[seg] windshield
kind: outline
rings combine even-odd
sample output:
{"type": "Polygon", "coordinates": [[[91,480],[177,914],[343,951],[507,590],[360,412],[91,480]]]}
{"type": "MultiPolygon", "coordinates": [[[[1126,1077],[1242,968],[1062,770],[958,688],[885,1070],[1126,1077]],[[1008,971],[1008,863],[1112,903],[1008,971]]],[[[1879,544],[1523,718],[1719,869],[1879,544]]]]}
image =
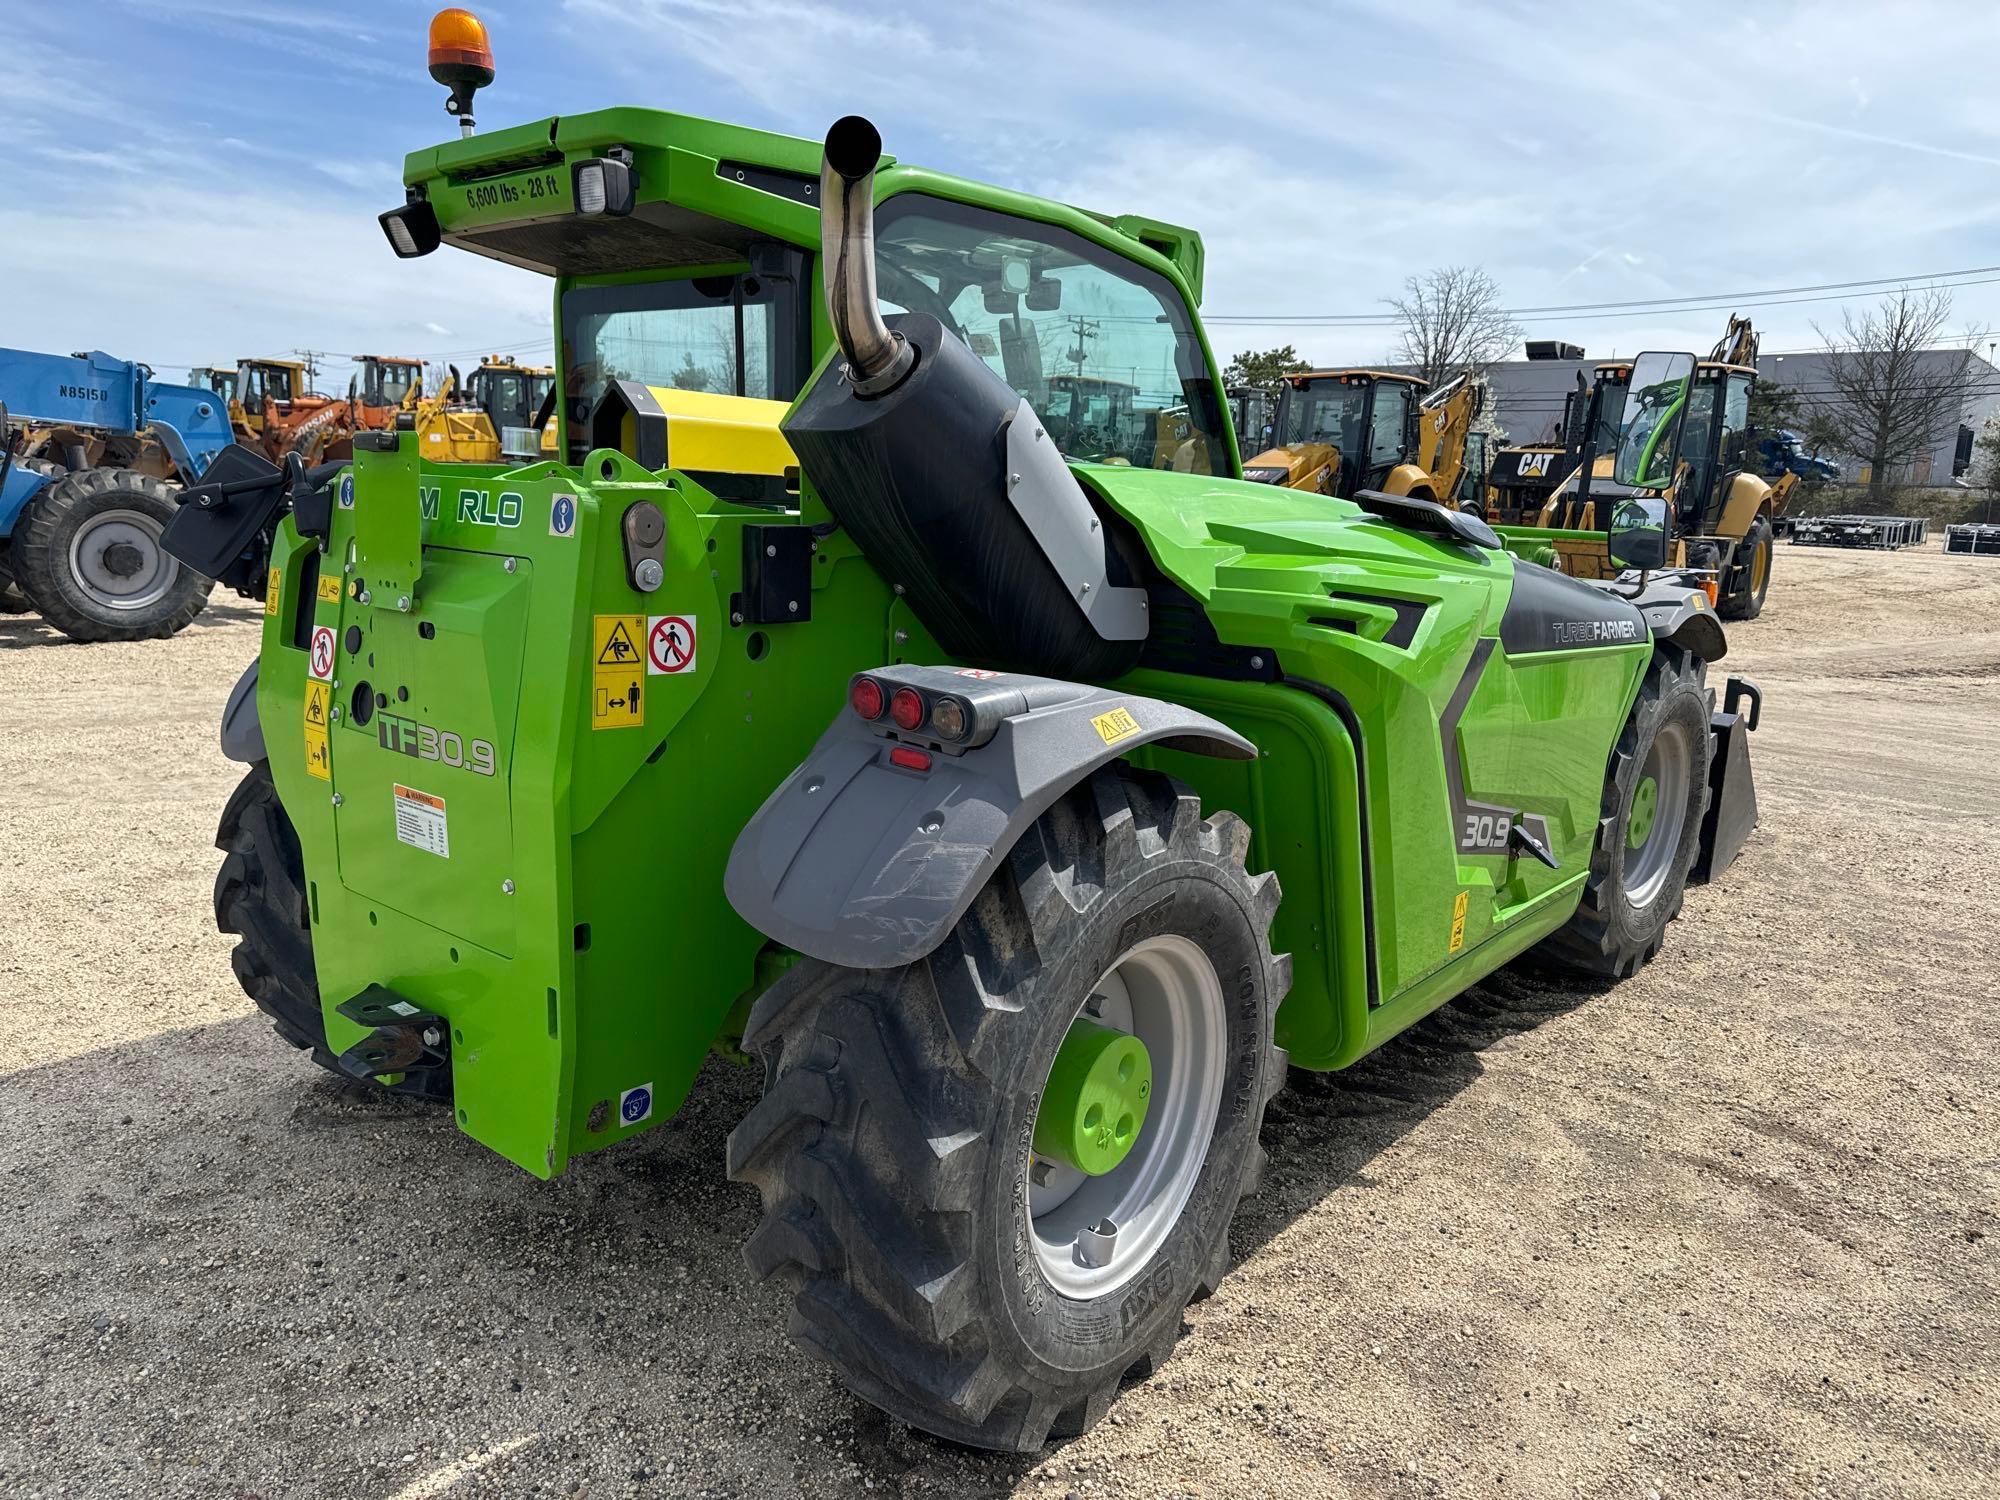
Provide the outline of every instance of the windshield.
{"type": "Polygon", "coordinates": [[[372,404],[398,406],[402,403],[419,377],[421,366],[384,363],[376,367],[376,396],[372,404]]]}
{"type": "Polygon", "coordinates": [[[529,425],[532,414],[527,402],[527,378],[517,371],[488,369],[476,372],[474,379],[474,400],[485,412],[496,429],[529,425]]]}
{"type": "Polygon", "coordinates": [[[1230,472],[1224,419],[1207,361],[1183,299],[1167,279],[1063,229],[918,194],[904,194],[885,201],[876,210],[877,273],[884,312],[924,312],[936,316],[1035,408],[1065,453],[1072,458],[1205,473],[1230,472]]]}
{"type": "Polygon", "coordinates": [[[1369,387],[1365,384],[1342,384],[1332,379],[1291,386],[1282,395],[1278,442],[1288,447],[1314,443],[1333,445],[1349,458],[1358,452],[1369,387]]]}

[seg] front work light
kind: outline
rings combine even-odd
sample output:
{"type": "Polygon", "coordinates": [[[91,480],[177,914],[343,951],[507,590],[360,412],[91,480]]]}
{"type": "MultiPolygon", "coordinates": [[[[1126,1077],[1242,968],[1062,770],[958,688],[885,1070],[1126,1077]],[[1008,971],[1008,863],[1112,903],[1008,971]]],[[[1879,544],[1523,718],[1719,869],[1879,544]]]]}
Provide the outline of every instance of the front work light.
{"type": "Polygon", "coordinates": [[[636,190],[636,174],[628,157],[619,155],[588,159],[575,163],[572,170],[575,208],[581,215],[629,216],[634,206],[636,190]]]}
{"type": "Polygon", "coordinates": [[[381,215],[378,219],[398,258],[416,258],[426,255],[438,248],[441,242],[441,228],[434,208],[427,200],[417,199],[381,215]]]}

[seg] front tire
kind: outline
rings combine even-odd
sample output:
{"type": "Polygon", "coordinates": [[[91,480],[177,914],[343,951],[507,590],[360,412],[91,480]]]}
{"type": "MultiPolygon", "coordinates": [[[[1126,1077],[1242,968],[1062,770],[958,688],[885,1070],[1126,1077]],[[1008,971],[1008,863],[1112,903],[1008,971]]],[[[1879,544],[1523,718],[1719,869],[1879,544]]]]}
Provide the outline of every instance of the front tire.
{"type": "Polygon", "coordinates": [[[1656,647],[1649,672],[1607,767],[1598,830],[1583,898],[1569,922],[1546,940],[1538,954],[1553,966],[1601,977],[1629,977],[1659,952],[1667,925],[1680,911],[1688,876],[1698,852],[1701,826],[1709,798],[1710,718],[1714,697],[1705,684],[1705,663],[1683,648],[1656,647]]]}
{"type": "Polygon", "coordinates": [[[1248,827],[1228,812],[1204,821],[1194,794],[1162,775],[1114,765],[1074,788],[1031,828],[946,940],[928,957],[896,970],[856,971],[804,960],[757,1002],[744,1043],[766,1061],[765,1096],[730,1136],[729,1174],[759,1187],[765,1218],[744,1252],[759,1275],[783,1274],[796,1290],[791,1337],[832,1364],[854,1392],[911,1426],[972,1446],[1026,1452],[1095,1424],[1127,1378],[1147,1374],[1173,1349],[1185,1304],[1212,1289],[1228,1267],[1228,1221],[1263,1167],[1257,1131],[1286,1070],[1271,1030],[1291,965],[1268,948],[1277,880],[1247,873],[1248,827]],[[1034,1151],[1054,1059],[1075,1025],[1094,1019],[1146,1042],[1158,1090],[1127,1156],[1089,1178],[1034,1151]],[[1051,1164],[1081,1181],[1052,1180],[1051,1164]]]}
{"type": "Polygon", "coordinates": [[[187,626],[206,604],[213,582],[183,567],[160,547],[161,534],[178,507],[167,482],[133,470],[99,469],[72,473],[40,492],[27,506],[15,535],[11,558],[27,593],[46,622],[79,642],[127,641],[171,636],[187,626]]]}
{"type": "Polygon", "coordinates": [[[1775,551],[1775,536],[1771,521],[1766,516],[1760,515],[1754,519],[1738,551],[1744,561],[1732,571],[1732,589],[1720,601],[1717,612],[1724,620],[1752,620],[1760,615],[1768,594],[1775,551]]]}

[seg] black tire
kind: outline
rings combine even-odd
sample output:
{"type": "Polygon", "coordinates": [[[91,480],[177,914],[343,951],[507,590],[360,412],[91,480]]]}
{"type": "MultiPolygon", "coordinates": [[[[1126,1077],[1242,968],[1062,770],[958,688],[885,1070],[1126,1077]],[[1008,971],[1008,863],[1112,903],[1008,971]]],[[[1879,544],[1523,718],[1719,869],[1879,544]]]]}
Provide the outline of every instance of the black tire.
{"type": "Polygon", "coordinates": [[[19,615],[33,612],[34,607],[32,601],[20,586],[12,571],[11,548],[0,542],[0,615],[19,615]]]}
{"type": "Polygon", "coordinates": [[[1769,591],[1771,570],[1775,554],[1775,534],[1770,518],[1760,514],[1754,520],[1737,552],[1741,561],[1731,570],[1728,580],[1731,586],[1721,597],[1717,611],[1724,620],[1752,620],[1760,615],[1769,591]]]}
{"type": "MultiPolygon", "coordinates": [[[[9,541],[0,541],[0,613],[17,615],[35,612],[34,602],[18,576],[9,541]]],[[[16,457],[12,462],[13,467],[47,476],[53,483],[69,472],[60,465],[45,459],[16,457]]]]}
{"type": "Polygon", "coordinates": [[[157,535],[178,508],[171,487],[163,480],[131,470],[102,469],[72,473],[40,492],[26,507],[15,532],[12,556],[16,572],[45,621],[77,642],[127,641],[170,636],[185,628],[204,607],[213,584],[157,550],[157,535]],[[72,565],[72,546],[82,537],[84,557],[98,534],[112,538],[92,565],[119,579],[135,576],[127,566],[147,570],[137,575],[158,580],[130,605],[120,605],[107,590],[96,587],[72,565]],[[138,518],[112,530],[114,512],[138,518]]]}
{"type": "Polygon", "coordinates": [[[1651,667],[1608,765],[1587,882],[1580,905],[1567,924],[1543,943],[1536,955],[1550,966],[1610,978],[1628,977],[1659,953],[1666,926],[1680,911],[1690,870],[1698,852],[1701,826],[1709,798],[1710,719],[1714,696],[1705,684],[1705,662],[1676,646],[1657,647],[1651,667]],[[1668,798],[1663,784],[1654,806],[1679,807],[1677,829],[1660,823],[1640,847],[1631,846],[1635,800],[1656,743],[1678,734],[1687,746],[1680,799],[1668,798]]]}
{"type": "Polygon", "coordinates": [[[1273,1015],[1290,982],[1290,959],[1270,954],[1268,930],[1280,896],[1274,876],[1247,873],[1248,828],[1229,812],[1204,822],[1197,797],[1165,776],[1117,765],[1094,774],[1041,817],[936,952],[899,970],[856,971],[805,960],[757,1002],[744,1042],[766,1061],[765,1096],[730,1136],[729,1173],[760,1188],[765,1218],[744,1251],[754,1272],[785,1275],[795,1289],[791,1338],[832,1364],[852,1391],[901,1420],[960,1444],[1023,1452],[1095,1424],[1126,1380],[1150,1373],[1174,1348],[1186,1304],[1213,1289],[1229,1266],[1227,1229],[1240,1197],[1256,1187],[1265,1160],[1257,1139],[1266,1104],[1285,1080],[1285,1055],[1272,1044],[1273,1015]],[[1059,1293],[1040,1268],[1027,1201],[1028,1142],[1051,1061],[1080,1006],[1120,957],[1159,940],[1193,943],[1221,981],[1217,1031],[1226,1068],[1204,1160],[1165,1236],[1125,1282],[1083,1301],[1059,1293]]]}
{"type": "MultiPolygon", "coordinates": [[[[213,892],[217,930],[239,939],[231,955],[232,967],[245,993],[270,1018],[277,1035],[347,1082],[362,1082],[341,1070],[327,1044],[313,952],[302,854],[296,832],[278,796],[266,761],[254,764],[225,804],[215,842],[225,855],[213,892]]],[[[449,1099],[449,1073],[441,1072],[410,1075],[391,1087],[393,1091],[449,1099]]]]}

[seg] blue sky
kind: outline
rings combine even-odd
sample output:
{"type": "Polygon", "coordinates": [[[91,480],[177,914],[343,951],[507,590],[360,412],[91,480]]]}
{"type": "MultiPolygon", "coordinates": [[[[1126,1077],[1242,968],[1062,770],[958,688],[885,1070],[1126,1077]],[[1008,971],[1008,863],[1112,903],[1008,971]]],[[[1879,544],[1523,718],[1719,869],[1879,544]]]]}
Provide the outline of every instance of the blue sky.
{"type": "MultiPolygon", "coordinates": [[[[1454,262],[1484,265],[1516,308],[1723,293],[2000,265],[2000,118],[1973,67],[2000,55],[2000,6],[1870,3],[1530,5],[1498,0],[1353,0],[1341,5],[1016,3],[1000,6],[818,4],[791,0],[512,0],[477,8],[491,26],[500,76],[477,110],[486,127],[615,103],[652,105],[815,136],[840,112],[868,112],[898,157],[1108,210],[1146,213],[1201,228],[1210,254],[1206,314],[1276,321],[1213,326],[1218,352],[1290,341],[1321,362],[1380,359],[1394,337],[1387,327],[1310,325],[1299,314],[1374,313],[1407,272],[1454,262]]],[[[541,278],[449,252],[406,264],[391,258],[373,216],[400,201],[401,154],[455,133],[423,65],[427,5],[360,0],[315,7],[271,0],[76,0],[14,9],[3,99],[9,137],[0,206],[1,342],[56,351],[98,346],[180,377],[187,366],[297,348],[451,355],[546,346],[550,307],[541,278]]],[[[1529,333],[1582,342],[1593,355],[1712,343],[1724,311],[1534,317],[1529,333]]],[[[1816,347],[1812,322],[1837,323],[1839,301],[1751,308],[1770,350],[1816,347]]],[[[1955,324],[2000,325],[2000,271],[1956,293],[1955,324]]]]}

